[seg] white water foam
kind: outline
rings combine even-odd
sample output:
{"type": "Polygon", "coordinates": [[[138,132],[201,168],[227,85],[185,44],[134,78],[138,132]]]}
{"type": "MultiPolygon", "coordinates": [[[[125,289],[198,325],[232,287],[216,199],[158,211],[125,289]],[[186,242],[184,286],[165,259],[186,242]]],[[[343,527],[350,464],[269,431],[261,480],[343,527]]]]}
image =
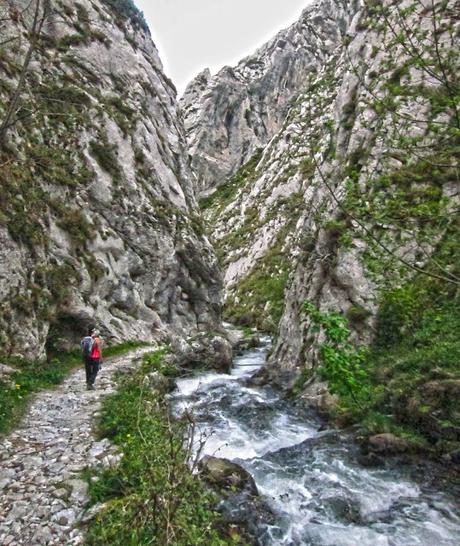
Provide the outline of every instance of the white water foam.
{"type": "Polygon", "coordinates": [[[207,436],[204,453],[227,458],[240,462],[253,476],[261,494],[265,496],[278,516],[277,524],[265,526],[262,546],[460,546],[460,520],[455,507],[442,492],[430,492],[431,498],[398,470],[362,468],[349,455],[350,447],[341,443],[340,438],[332,442],[330,433],[318,433],[315,419],[300,418],[297,411],[270,389],[244,387],[244,381],[265,362],[266,347],[253,350],[235,359],[235,366],[230,374],[207,373],[178,381],[178,390],[173,395],[176,411],[195,410],[198,416],[198,429],[207,436]]]}

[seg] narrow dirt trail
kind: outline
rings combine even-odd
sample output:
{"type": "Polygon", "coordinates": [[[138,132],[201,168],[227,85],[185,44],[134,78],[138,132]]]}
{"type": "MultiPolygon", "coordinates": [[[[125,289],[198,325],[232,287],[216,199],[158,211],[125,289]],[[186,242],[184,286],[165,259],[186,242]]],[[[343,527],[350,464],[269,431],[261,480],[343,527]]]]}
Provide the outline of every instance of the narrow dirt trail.
{"type": "Polygon", "coordinates": [[[116,390],[115,373],[121,370],[128,372],[137,366],[138,357],[152,348],[142,348],[123,356],[113,358],[105,362],[96,382],[96,390],[86,391],[84,367],[72,373],[56,390],[41,392],[35,397],[20,427],[3,440],[0,449],[0,542],[1,546],[72,545],[83,544],[83,534],[79,527],[88,502],[87,485],[81,478],[81,471],[88,466],[117,464],[119,458],[108,440],[97,441],[92,432],[92,423],[104,397],[116,390]]]}

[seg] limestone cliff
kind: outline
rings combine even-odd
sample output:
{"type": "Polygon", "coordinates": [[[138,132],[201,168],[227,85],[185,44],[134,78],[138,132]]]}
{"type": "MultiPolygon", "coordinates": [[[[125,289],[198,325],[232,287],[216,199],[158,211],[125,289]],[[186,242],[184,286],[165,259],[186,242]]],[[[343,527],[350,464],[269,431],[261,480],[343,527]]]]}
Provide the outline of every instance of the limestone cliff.
{"type": "MultiPolygon", "coordinates": [[[[253,323],[277,333],[277,341],[268,367],[272,378],[284,387],[300,386],[307,389],[310,399],[321,404],[322,395],[309,370],[318,366],[318,346],[325,341],[324,332],[313,324],[303,305],[306,300],[324,312],[335,311],[348,318],[357,344],[368,344],[374,337],[378,312],[388,291],[402,285],[417,273],[454,287],[459,283],[453,253],[440,262],[432,256],[453,224],[458,206],[458,114],[455,97],[458,90],[458,56],[455,48],[459,30],[456,1],[432,3],[388,0],[383,2],[350,3],[323,1],[304,11],[301,21],[253,56],[242,61],[236,69],[226,69],[213,79],[203,73],[187,92],[195,99],[186,105],[191,152],[201,151],[194,164],[203,191],[213,184],[219,188],[202,202],[225,273],[227,292],[227,316],[242,323],[253,323]],[[267,66],[266,51],[272,51],[278,41],[298,44],[310,39],[312,28],[317,29],[315,49],[321,52],[313,64],[289,88],[294,101],[279,103],[273,97],[284,95],[285,86],[274,77],[274,88],[259,86],[258,102],[277,111],[278,118],[260,138],[241,125],[245,106],[226,108],[234,99],[234,88],[243,89],[237,97],[252,97],[253,80],[245,81],[241,74],[251,73],[251,66],[267,66]],[[221,139],[215,133],[207,141],[200,111],[220,120],[221,139]],[[207,167],[216,158],[225,158],[221,172],[207,167]],[[222,185],[222,178],[246,161],[244,165],[222,185]]],[[[274,75],[284,70],[284,59],[272,57],[274,75]]]]}
{"type": "Polygon", "coordinates": [[[289,108],[303,87],[309,75],[317,72],[329,56],[342,41],[359,3],[357,0],[346,2],[335,0],[326,0],[307,7],[299,20],[252,55],[245,58],[235,67],[225,67],[213,77],[207,69],[199,74],[188,86],[181,100],[193,168],[197,175],[199,193],[204,196],[210,193],[253,156],[259,147],[265,146],[282,126],[289,108]]]}
{"type": "Polygon", "coordinates": [[[19,97],[1,146],[0,245],[0,320],[1,352],[18,352],[27,356],[43,355],[45,347],[58,344],[60,338],[78,339],[87,323],[96,322],[108,338],[146,340],[174,333],[188,333],[217,324],[220,311],[220,279],[214,254],[203,232],[197,209],[182,123],[179,118],[176,91],[166,76],[144,20],[130,1],[101,0],[22,2],[0,2],[2,10],[0,58],[0,123],[5,117],[18,87],[19,97]],[[42,25],[39,33],[32,33],[34,13],[42,25]],[[28,49],[32,51],[29,65],[26,61],[28,49]]]}

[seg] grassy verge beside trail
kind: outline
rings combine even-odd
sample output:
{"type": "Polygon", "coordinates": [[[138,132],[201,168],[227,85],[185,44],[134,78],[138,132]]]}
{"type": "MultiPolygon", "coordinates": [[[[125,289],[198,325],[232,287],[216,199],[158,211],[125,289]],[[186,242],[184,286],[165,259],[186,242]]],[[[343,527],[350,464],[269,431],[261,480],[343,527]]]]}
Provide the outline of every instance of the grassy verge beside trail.
{"type": "MultiPolygon", "coordinates": [[[[32,395],[40,390],[57,386],[66,378],[70,371],[78,367],[83,366],[80,351],[76,350],[49,361],[31,361],[19,358],[5,357],[0,357],[0,362],[17,369],[5,383],[0,382],[0,435],[5,435],[15,427],[24,414],[32,395]]],[[[126,353],[145,344],[141,342],[129,341],[110,347],[104,349],[104,358],[126,353]]]]}
{"type": "Polygon", "coordinates": [[[89,546],[142,546],[147,545],[182,546],[223,546],[230,543],[221,537],[217,529],[218,516],[212,509],[214,500],[191,471],[193,435],[190,431],[190,421],[186,419],[171,421],[165,396],[168,380],[173,373],[172,367],[163,361],[164,350],[144,355],[142,367],[135,375],[121,378],[118,392],[108,397],[104,400],[97,429],[99,436],[108,438],[118,446],[123,455],[118,467],[105,469],[101,468],[89,472],[90,495],[93,503],[102,502],[105,506],[90,523],[85,544],[89,546]],[[156,388],[149,387],[147,373],[158,371],[156,388]]]}

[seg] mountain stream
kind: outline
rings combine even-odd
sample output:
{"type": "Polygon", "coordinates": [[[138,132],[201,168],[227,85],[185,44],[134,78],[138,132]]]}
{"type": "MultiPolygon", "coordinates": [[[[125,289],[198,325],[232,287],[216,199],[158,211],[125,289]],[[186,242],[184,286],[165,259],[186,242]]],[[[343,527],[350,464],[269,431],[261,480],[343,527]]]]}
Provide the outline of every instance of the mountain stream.
{"type": "Polygon", "coordinates": [[[460,542],[460,511],[453,494],[423,486],[423,481],[410,476],[410,465],[398,465],[390,460],[385,467],[367,468],[357,462],[358,448],[346,434],[333,430],[321,430],[321,424],[314,414],[295,406],[269,387],[251,388],[245,386],[247,379],[264,364],[271,343],[268,337],[262,339],[261,345],[235,358],[231,374],[203,373],[193,377],[179,380],[177,389],[172,395],[174,411],[179,414],[187,409],[192,411],[200,431],[207,437],[203,453],[229,459],[243,466],[254,478],[259,491],[275,514],[275,521],[262,523],[257,530],[258,538],[262,546],[458,546],[460,542]]]}

